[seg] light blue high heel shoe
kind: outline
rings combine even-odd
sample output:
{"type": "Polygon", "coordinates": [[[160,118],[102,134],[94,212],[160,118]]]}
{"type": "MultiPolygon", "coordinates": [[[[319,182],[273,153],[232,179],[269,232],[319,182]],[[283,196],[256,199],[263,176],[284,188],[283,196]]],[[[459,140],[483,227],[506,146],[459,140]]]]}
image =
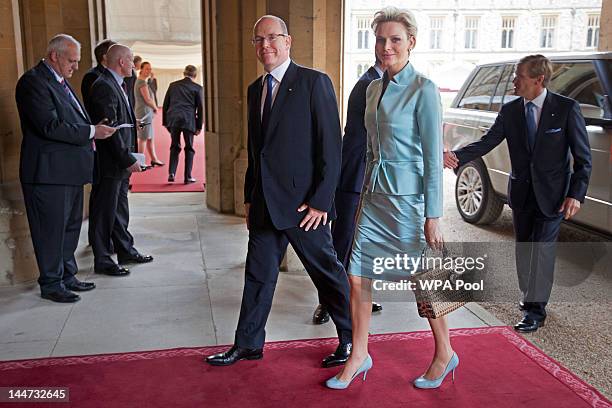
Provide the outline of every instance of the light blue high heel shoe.
{"type": "Polygon", "coordinates": [[[341,381],[335,376],[331,378],[326,381],[326,387],[333,389],[346,389],[357,376],[363,372],[363,379],[365,382],[367,371],[372,368],[373,362],[371,357],[369,353],[364,361],[349,381],[341,381]]]}
{"type": "Polygon", "coordinates": [[[446,368],[441,376],[433,380],[429,380],[421,376],[414,381],[414,386],[418,388],[424,389],[428,389],[437,388],[441,385],[446,376],[452,371],[452,378],[454,382],[454,374],[455,370],[459,363],[459,359],[456,353],[454,353],[449,362],[446,368]]]}

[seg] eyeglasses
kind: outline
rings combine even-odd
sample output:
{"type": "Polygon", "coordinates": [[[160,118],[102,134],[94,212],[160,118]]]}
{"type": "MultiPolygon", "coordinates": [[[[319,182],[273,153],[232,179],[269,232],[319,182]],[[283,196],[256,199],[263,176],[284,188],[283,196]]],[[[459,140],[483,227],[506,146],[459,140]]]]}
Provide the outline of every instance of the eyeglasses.
{"type": "Polygon", "coordinates": [[[283,34],[271,34],[264,37],[258,36],[254,37],[251,41],[253,45],[259,45],[259,46],[263,45],[266,40],[267,40],[270,45],[272,43],[280,37],[287,37],[287,35],[283,34]]]}

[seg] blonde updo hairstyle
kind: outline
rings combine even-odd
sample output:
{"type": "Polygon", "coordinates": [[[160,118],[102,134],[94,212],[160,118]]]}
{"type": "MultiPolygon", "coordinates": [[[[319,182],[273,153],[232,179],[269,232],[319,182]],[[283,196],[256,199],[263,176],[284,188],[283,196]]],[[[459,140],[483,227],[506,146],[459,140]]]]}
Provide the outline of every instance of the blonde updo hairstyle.
{"type": "Polygon", "coordinates": [[[409,37],[412,36],[416,39],[418,29],[415,17],[413,13],[407,10],[391,6],[382,9],[375,13],[375,15],[371,25],[372,30],[376,33],[377,28],[379,24],[389,22],[396,22],[403,25],[409,37]]]}

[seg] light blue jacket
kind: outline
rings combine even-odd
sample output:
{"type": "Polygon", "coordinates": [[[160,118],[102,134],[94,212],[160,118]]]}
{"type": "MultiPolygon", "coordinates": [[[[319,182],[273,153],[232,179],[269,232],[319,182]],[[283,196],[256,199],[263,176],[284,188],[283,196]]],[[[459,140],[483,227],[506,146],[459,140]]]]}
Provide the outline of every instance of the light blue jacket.
{"type": "Polygon", "coordinates": [[[442,171],[443,173],[442,110],[438,88],[433,82],[415,70],[410,62],[391,80],[378,107],[378,102],[382,91],[383,79],[374,80],[367,89],[365,119],[368,136],[366,173],[363,192],[392,195],[403,195],[424,194],[425,218],[442,217],[443,196],[442,171]]]}

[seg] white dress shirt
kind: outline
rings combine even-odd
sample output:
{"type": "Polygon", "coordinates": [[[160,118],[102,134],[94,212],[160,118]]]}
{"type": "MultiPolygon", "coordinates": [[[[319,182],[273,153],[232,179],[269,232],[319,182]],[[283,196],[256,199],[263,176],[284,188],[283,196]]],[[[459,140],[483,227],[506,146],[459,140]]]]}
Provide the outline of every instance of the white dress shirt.
{"type": "Polygon", "coordinates": [[[527,116],[527,110],[526,106],[528,102],[532,102],[535,106],[535,116],[536,124],[535,128],[537,129],[538,128],[544,102],[546,98],[547,92],[546,88],[544,88],[540,95],[533,99],[534,100],[529,101],[524,98],[523,99],[525,111],[525,112],[527,116]]]}
{"type": "Polygon", "coordinates": [[[266,75],[268,74],[272,75],[273,79],[272,92],[272,106],[273,106],[280,84],[291,62],[291,58],[287,58],[287,60],[273,70],[262,77],[262,81],[263,87],[261,99],[261,105],[260,114],[263,119],[263,113],[264,105],[266,97],[268,90],[266,84],[266,75]]]}

